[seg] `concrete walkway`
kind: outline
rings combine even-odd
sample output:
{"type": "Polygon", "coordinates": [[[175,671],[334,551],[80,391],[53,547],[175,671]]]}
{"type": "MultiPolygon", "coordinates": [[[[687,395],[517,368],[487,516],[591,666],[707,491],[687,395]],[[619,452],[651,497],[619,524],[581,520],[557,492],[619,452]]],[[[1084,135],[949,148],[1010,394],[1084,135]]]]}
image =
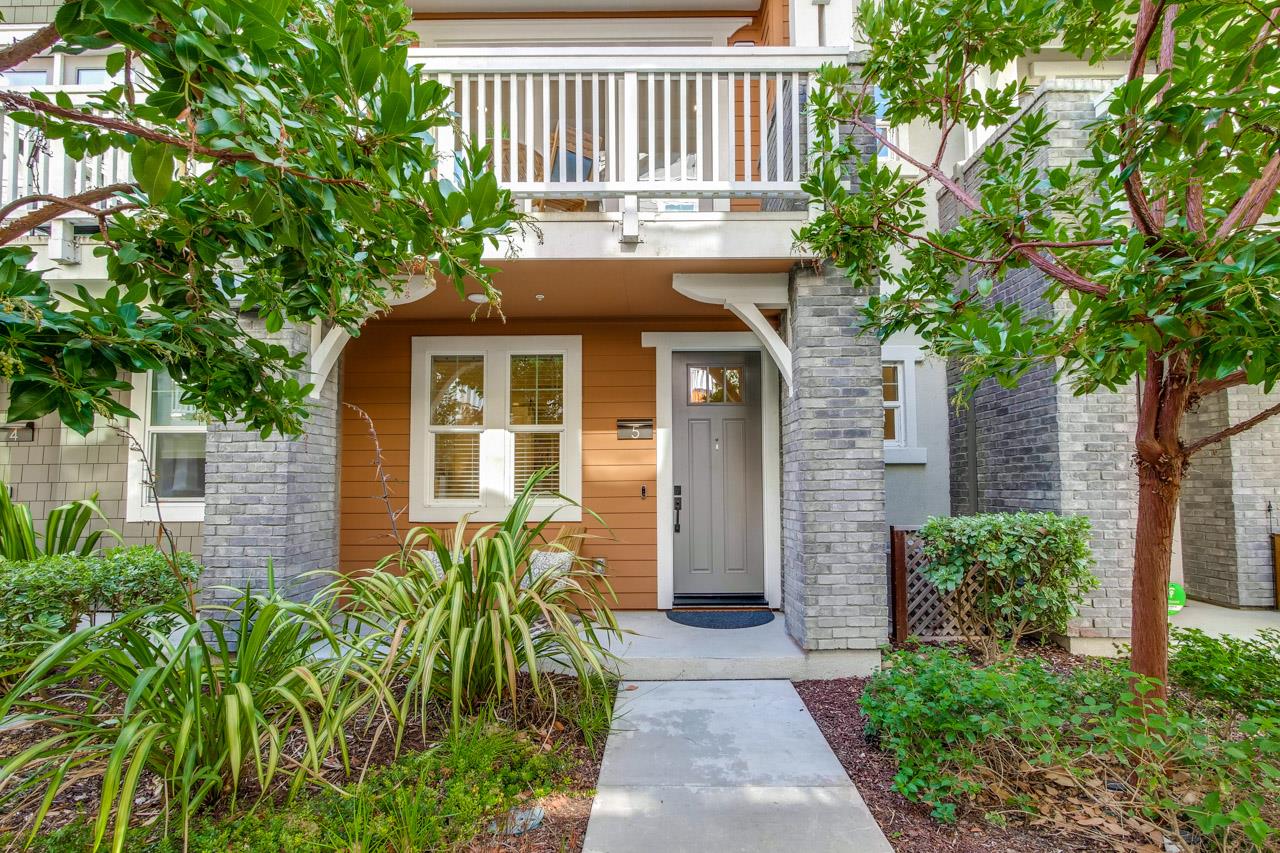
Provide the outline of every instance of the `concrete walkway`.
{"type": "Polygon", "coordinates": [[[779,680],[626,682],[622,683],[584,845],[584,853],[753,853],[757,851],[892,853],[892,849],[790,682],[779,680]]]}
{"type": "Polygon", "coordinates": [[[1185,628],[1197,628],[1211,635],[1251,638],[1264,629],[1280,630],[1280,610],[1234,609],[1198,601],[1188,601],[1186,607],[1180,612],[1169,617],[1172,625],[1185,628]]]}

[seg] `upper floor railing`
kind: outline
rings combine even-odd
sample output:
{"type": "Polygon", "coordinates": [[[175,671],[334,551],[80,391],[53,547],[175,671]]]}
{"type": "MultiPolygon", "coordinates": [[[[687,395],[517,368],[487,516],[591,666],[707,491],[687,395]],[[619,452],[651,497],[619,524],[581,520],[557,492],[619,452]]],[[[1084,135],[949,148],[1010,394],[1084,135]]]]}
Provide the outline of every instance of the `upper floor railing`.
{"type": "MultiPolygon", "coordinates": [[[[499,180],[533,210],[753,209],[803,206],[801,187],[810,148],[805,106],[813,75],[824,63],[844,61],[839,50],[775,48],[577,48],[412,49],[409,61],[452,89],[456,121],[437,135],[443,174],[448,177],[456,150],[466,143],[491,145],[491,164],[499,180]]],[[[129,179],[128,157],[116,150],[72,160],[59,142],[0,115],[0,209],[32,194],[66,196],[129,179]]],[[[48,85],[82,102],[97,87],[48,85]]],[[[85,219],[85,211],[70,211],[67,219],[85,219]]]]}
{"type": "Polygon", "coordinates": [[[768,48],[582,48],[566,49],[510,49],[416,50],[409,61],[421,64],[427,74],[452,88],[458,123],[438,140],[444,152],[464,141],[491,145],[495,174],[517,197],[586,201],[611,197],[680,198],[799,197],[809,146],[805,105],[813,74],[825,63],[842,61],[845,54],[833,50],[768,48]]]}

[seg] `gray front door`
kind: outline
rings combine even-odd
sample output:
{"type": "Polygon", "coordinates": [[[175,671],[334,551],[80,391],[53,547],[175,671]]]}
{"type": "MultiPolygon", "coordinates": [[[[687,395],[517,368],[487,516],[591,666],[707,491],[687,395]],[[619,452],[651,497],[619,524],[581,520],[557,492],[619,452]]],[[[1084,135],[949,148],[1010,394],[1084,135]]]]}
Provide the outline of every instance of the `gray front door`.
{"type": "Polygon", "coordinates": [[[667,497],[679,509],[674,515],[674,591],[675,595],[764,594],[761,431],[761,361],[759,352],[678,352],[673,354],[673,495],[667,497]]]}

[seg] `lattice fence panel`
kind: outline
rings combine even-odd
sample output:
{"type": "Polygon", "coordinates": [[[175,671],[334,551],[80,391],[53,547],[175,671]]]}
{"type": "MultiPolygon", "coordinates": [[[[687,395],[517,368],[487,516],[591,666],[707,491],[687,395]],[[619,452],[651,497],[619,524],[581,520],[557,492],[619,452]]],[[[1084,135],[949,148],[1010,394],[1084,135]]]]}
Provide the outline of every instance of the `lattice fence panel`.
{"type": "MultiPolygon", "coordinates": [[[[922,574],[926,559],[918,532],[910,530],[898,530],[892,547],[903,550],[901,556],[895,553],[894,559],[905,563],[905,598],[906,634],[928,641],[971,639],[981,635],[981,623],[973,616],[973,605],[977,591],[977,579],[971,576],[954,592],[942,593],[922,574]]],[[[902,595],[903,591],[895,589],[895,595],[902,595]]],[[[899,563],[899,580],[902,574],[899,563]]]]}

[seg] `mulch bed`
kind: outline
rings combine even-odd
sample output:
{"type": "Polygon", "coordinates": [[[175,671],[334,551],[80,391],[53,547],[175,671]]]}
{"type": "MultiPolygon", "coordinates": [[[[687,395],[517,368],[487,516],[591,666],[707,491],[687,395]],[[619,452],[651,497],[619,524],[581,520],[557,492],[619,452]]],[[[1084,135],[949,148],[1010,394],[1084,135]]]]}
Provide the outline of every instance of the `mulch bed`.
{"type": "MultiPolygon", "coordinates": [[[[849,678],[832,680],[795,682],[796,688],[819,727],[897,853],[1093,853],[1107,848],[1093,838],[1065,836],[1061,830],[1012,824],[1002,827],[990,822],[982,810],[961,808],[955,823],[943,825],[931,816],[929,806],[910,802],[892,787],[897,765],[892,756],[869,743],[863,734],[866,720],[858,704],[867,678],[849,678]]],[[[1082,665],[1086,662],[1061,650],[1048,647],[1034,651],[1051,668],[1062,672],[1082,665]]]]}

